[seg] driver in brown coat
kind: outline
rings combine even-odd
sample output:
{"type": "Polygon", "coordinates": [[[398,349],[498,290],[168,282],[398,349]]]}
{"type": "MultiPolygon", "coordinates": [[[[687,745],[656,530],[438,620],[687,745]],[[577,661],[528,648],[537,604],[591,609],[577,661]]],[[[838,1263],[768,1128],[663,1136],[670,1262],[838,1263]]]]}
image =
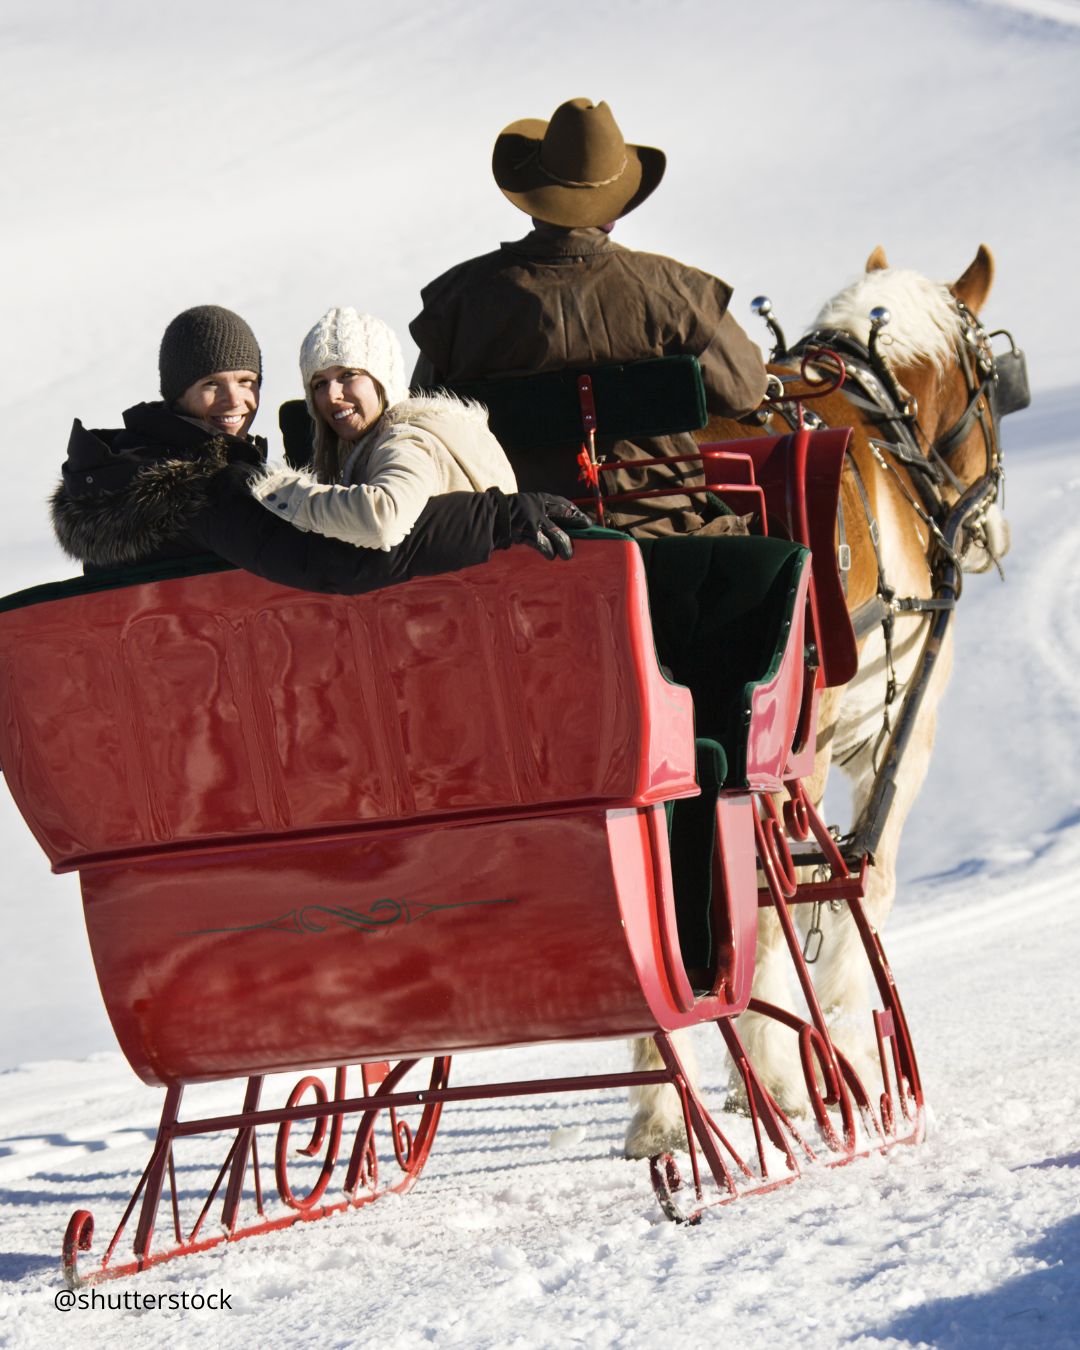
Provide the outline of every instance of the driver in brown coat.
{"type": "MultiPolygon", "coordinates": [[[[710,414],[737,418],[759,407],[768,382],[761,354],[727,310],[732,289],[718,278],[663,256],[626,249],[609,238],[615,221],[642,203],[660,183],[667,159],[659,149],[626,144],[608,106],[579,98],[560,105],[548,122],[530,118],[512,123],[497,137],[493,155],[493,176],[508,200],[532,217],[534,229],[522,239],[454,267],[422,289],[423,310],[409,326],[421,354],[412,378],[414,386],[434,386],[504,374],[579,369],[675,354],[693,354],[700,362],[710,414]]],[[[643,534],[694,532],[703,526],[702,499],[678,495],[628,503],[606,518],[611,524],[643,534]]],[[[673,464],[650,469],[626,469],[604,475],[604,488],[610,492],[704,482],[698,466],[673,464]]],[[[616,459],[629,460],[693,453],[694,442],[689,434],[616,443],[609,451],[616,459]]]]}

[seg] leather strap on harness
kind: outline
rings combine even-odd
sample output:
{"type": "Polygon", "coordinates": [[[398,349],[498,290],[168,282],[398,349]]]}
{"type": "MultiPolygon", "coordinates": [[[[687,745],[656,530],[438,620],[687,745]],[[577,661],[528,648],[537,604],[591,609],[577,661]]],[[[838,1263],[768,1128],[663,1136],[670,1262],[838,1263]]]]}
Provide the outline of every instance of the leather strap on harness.
{"type": "Polygon", "coordinates": [[[858,640],[879,623],[884,621],[885,617],[890,611],[894,614],[907,612],[928,613],[955,608],[956,601],[954,597],[902,598],[888,602],[880,596],[875,596],[862,604],[851,616],[852,625],[858,640]]]}
{"type": "MultiPolygon", "coordinates": [[[[849,379],[843,391],[851,406],[867,414],[882,429],[883,437],[870,443],[878,464],[893,475],[907,501],[929,529],[938,553],[933,567],[934,593],[931,597],[896,597],[885,576],[877,526],[866,488],[854,460],[848,455],[878,565],[877,593],[850,615],[857,639],[882,624],[889,681],[881,740],[888,739],[879,765],[875,748],[875,771],[870,797],[841,848],[848,859],[874,856],[895,798],[901,765],[948,630],[960,591],[959,541],[964,530],[995,499],[1002,472],[992,397],[997,374],[992,351],[974,316],[954,297],[966,328],[960,339],[960,359],[968,391],[968,404],[958,422],[932,444],[917,422],[914,408],[878,354],[843,330],[823,330],[806,335],[787,355],[812,361],[814,352],[823,347],[842,356],[849,379]],[[893,624],[898,613],[926,614],[930,619],[915,674],[907,687],[895,729],[889,734],[889,705],[896,693],[891,648],[893,624]],[[946,461],[969,434],[977,417],[986,447],[986,472],[966,489],[946,461]],[[939,490],[946,481],[956,490],[959,499],[949,508],[939,490]],[[910,489],[896,465],[906,468],[915,492],[910,489]],[[917,436],[927,443],[923,454],[917,436]]],[[[847,551],[842,502],[838,511],[838,539],[841,550],[847,551]]],[[[848,759],[863,750],[869,738],[850,750],[848,759]]],[[[778,409],[795,428],[791,412],[778,409]]],[[[847,578],[841,561],[845,595],[847,578]]]]}

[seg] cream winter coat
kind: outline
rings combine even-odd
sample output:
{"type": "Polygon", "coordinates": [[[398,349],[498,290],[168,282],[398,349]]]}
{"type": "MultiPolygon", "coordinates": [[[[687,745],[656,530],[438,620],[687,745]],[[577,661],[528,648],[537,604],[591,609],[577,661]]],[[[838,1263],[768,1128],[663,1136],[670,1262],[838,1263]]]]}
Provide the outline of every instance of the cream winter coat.
{"type": "Polygon", "coordinates": [[[494,486],[509,494],[518,490],[514,472],[503,450],[489,428],[485,408],[444,395],[409,397],[392,406],[354,447],[342,471],[342,485],[320,483],[308,472],[279,467],[253,482],[251,492],[264,506],[300,529],[331,536],[357,546],[387,550],[399,544],[410,531],[430,497],[453,491],[482,491],[494,486]]]}

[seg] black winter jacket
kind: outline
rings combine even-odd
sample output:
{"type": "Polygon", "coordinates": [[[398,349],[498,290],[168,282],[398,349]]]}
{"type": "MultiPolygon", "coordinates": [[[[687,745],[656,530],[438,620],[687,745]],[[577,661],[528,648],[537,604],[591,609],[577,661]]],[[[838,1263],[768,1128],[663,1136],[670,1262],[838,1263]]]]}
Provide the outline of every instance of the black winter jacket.
{"type": "Polygon", "coordinates": [[[322,593],[358,594],[419,576],[437,574],[486,561],[494,550],[511,544],[510,500],[495,488],[485,493],[454,493],[431,499],[405,541],[388,552],[357,548],[334,539],[300,531],[259,504],[248,492],[247,479],[266,457],[263,440],[217,435],[171,412],[164,403],[141,403],[123,413],[123,430],[91,431],[75,420],[60,483],[51,500],[53,526],[62,549],[84,564],[85,573],[137,563],[212,554],[274,582],[322,593]]]}

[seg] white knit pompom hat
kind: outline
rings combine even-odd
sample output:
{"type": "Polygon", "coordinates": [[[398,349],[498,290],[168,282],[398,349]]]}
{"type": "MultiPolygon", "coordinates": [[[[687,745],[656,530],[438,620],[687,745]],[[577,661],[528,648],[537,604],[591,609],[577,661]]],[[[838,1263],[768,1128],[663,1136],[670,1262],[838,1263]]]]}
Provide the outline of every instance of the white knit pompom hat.
{"type": "Polygon", "coordinates": [[[316,416],[310,388],[311,379],[318,372],[337,365],[366,371],[381,387],[388,408],[408,397],[408,386],[405,379],[403,354],[397,336],[389,326],[375,316],[360,313],[353,307],[330,308],[312,328],[303,340],[299,361],[306,400],[312,417],[316,416]]]}

